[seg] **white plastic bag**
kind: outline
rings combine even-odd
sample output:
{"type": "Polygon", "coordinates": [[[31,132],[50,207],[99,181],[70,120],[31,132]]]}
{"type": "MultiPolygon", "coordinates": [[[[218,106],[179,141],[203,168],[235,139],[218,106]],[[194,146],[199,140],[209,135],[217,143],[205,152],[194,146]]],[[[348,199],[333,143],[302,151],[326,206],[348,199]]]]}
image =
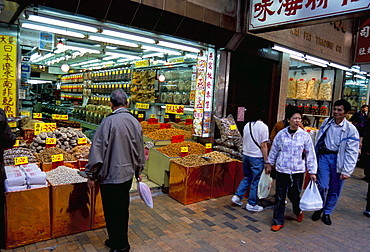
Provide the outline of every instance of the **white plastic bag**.
{"type": "Polygon", "coordinates": [[[272,184],[272,179],[270,176],[270,174],[266,174],[264,170],[262,173],[259,181],[257,195],[259,199],[267,198],[269,194],[272,184]]]}
{"type": "Polygon", "coordinates": [[[141,198],[145,204],[151,208],[153,208],[153,201],[151,192],[149,187],[143,182],[141,182],[137,181],[137,186],[138,192],[141,198]]]}
{"type": "Polygon", "coordinates": [[[301,198],[299,208],[303,211],[317,211],[323,208],[323,201],[319,192],[318,188],[316,184],[317,183],[312,180],[311,180],[308,185],[301,198]]]}

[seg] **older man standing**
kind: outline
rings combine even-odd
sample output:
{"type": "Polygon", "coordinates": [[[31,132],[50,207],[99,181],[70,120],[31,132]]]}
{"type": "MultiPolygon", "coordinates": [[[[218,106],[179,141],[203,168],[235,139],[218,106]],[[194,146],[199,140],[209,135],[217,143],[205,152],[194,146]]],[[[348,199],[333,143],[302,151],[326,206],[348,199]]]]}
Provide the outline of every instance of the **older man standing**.
{"type": "Polygon", "coordinates": [[[318,158],[318,180],[319,190],[324,203],[323,209],[315,212],[312,216],[313,221],[317,221],[323,212],[323,214],[321,218],[324,224],[331,226],[332,222],[330,217],[337,203],[345,180],[352,174],[356,166],[359,147],[359,134],[357,130],[345,117],[351,108],[350,104],[345,100],[343,99],[335,102],[333,112],[333,118],[327,118],[323,123],[320,129],[316,146],[316,151],[318,158]]]}
{"type": "Polygon", "coordinates": [[[105,245],[111,248],[110,252],[129,251],[130,247],[128,240],[129,196],[129,191],[131,187],[134,175],[141,180],[140,174],[144,166],[145,162],[143,139],[142,128],[140,124],[131,114],[127,109],[128,105],[127,95],[121,88],[112,92],[110,99],[110,105],[113,112],[101,122],[94,136],[89,156],[89,161],[85,169],[86,173],[89,177],[88,184],[90,188],[94,186],[96,181],[100,183],[101,194],[104,213],[109,239],[105,241],[105,245]]]}

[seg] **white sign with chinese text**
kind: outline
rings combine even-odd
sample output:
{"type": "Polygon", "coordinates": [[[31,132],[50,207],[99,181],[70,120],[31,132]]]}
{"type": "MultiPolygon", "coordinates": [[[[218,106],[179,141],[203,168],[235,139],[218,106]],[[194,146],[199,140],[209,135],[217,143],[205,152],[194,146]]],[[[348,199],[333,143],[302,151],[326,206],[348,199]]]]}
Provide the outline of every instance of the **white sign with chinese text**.
{"type": "Polygon", "coordinates": [[[249,16],[250,18],[249,27],[249,31],[252,31],[265,28],[287,24],[329,17],[368,10],[370,10],[370,4],[369,0],[252,0],[251,3],[249,16]]]}

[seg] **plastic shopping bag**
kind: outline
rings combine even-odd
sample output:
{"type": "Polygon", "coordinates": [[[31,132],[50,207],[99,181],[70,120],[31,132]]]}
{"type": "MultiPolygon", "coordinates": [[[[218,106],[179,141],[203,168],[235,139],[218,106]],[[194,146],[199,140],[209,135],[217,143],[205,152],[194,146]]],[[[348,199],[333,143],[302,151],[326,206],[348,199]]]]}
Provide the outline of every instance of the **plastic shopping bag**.
{"type": "Polygon", "coordinates": [[[145,204],[151,208],[153,208],[153,201],[151,192],[149,187],[143,182],[141,182],[137,181],[137,186],[138,192],[141,198],[145,204]]]}
{"type": "Polygon", "coordinates": [[[267,198],[269,194],[272,184],[272,179],[270,176],[270,174],[267,174],[263,171],[262,173],[259,181],[257,195],[259,199],[267,198]]]}
{"type": "Polygon", "coordinates": [[[323,201],[319,192],[318,188],[316,184],[317,183],[312,180],[311,180],[301,198],[299,208],[303,211],[317,211],[323,208],[323,201]]]}

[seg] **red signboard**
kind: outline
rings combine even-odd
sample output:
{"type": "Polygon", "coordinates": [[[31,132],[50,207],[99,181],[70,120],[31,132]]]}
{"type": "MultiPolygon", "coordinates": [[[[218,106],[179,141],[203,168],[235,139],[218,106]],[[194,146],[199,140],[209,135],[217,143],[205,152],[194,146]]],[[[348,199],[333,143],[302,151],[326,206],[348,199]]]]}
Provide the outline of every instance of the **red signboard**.
{"type": "Polygon", "coordinates": [[[170,129],[172,125],[168,123],[161,123],[160,125],[160,129],[170,129]]]}
{"type": "Polygon", "coordinates": [[[368,19],[361,19],[357,35],[357,42],[355,59],[355,63],[370,63],[370,18],[366,18],[368,19]]]}
{"type": "Polygon", "coordinates": [[[172,143],[175,143],[184,142],[184,135],[175,135],[177,136],[172,136],[172,143]]]}

